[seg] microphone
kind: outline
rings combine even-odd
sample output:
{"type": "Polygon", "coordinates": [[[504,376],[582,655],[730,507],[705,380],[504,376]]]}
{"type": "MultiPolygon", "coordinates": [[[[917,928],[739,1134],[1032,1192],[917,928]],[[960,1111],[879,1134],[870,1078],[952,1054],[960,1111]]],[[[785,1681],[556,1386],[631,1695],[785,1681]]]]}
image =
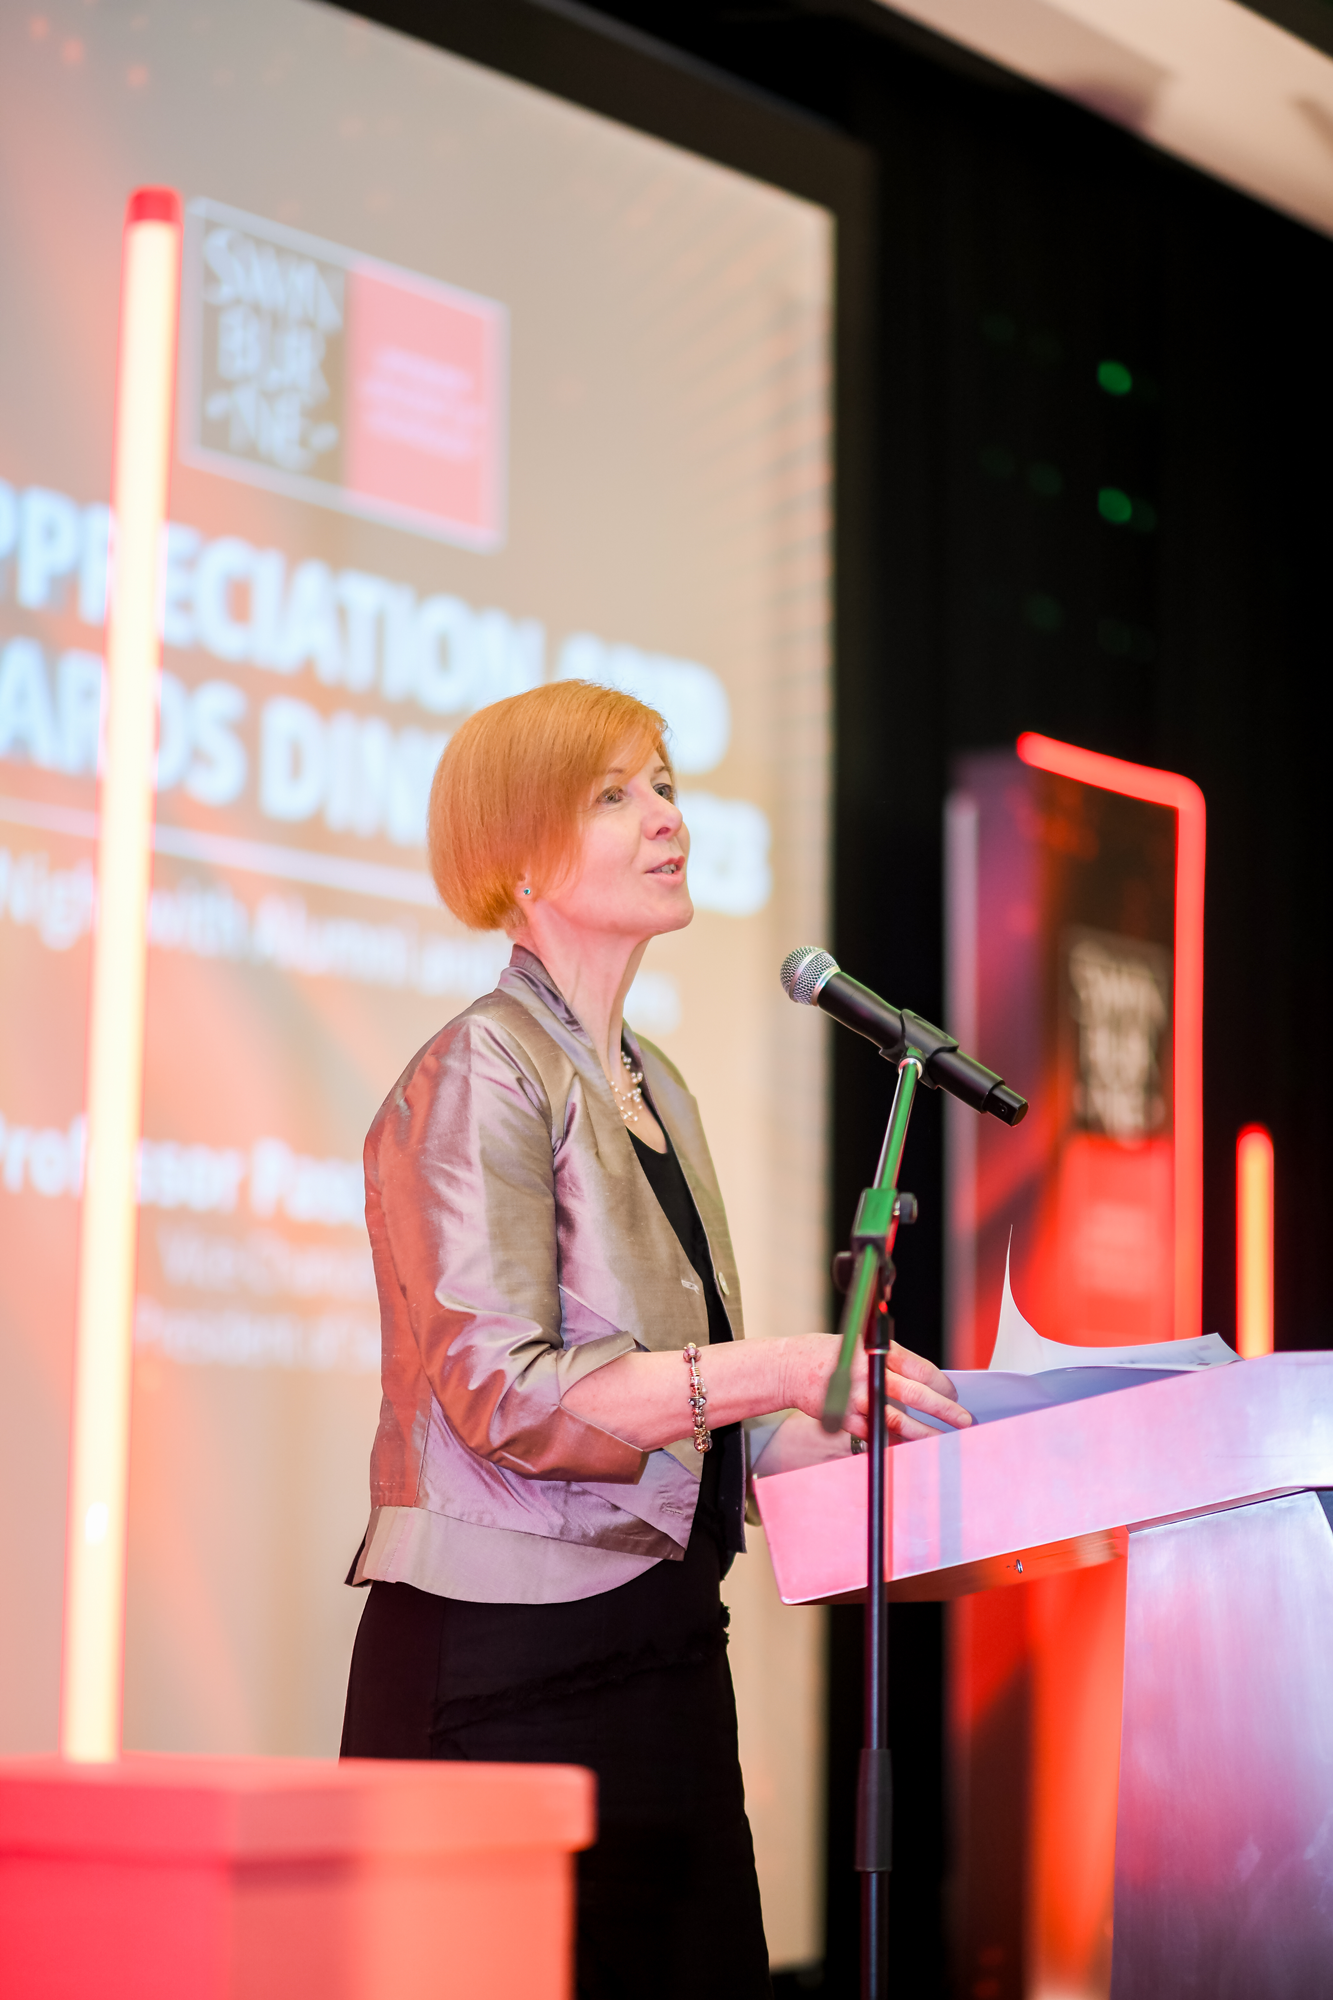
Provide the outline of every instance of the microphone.
{"type": "Polygon", "coordinates": [[[796,1004],[815,1005],[841,1023],[876,1043],[884,1057],[898,1063],[910,1049],[923,1059],[922,1080],[933,1088],[943,1088],[978,1112],[988,1113],[1013,1127],[1027,1114],[1028,1102],[983,1065],[960,1050],[956,1039],[912,1012],[897,1009],[841,971],[834,957],[816,947],[802,947],[790,953],[781,966],[780,977],[784,991],[796,1004]]]}

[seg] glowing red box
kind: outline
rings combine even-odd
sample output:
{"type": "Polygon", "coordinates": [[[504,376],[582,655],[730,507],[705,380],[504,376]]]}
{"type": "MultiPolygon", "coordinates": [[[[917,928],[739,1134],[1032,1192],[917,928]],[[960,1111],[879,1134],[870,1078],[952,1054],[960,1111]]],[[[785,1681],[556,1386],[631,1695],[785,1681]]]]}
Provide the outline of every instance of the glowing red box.
{"type": "Polygon", "coordinates": [[[275,2000],[379,2000],[445,1991],[456,2000],[567,2000],[573,1989],[574,1853],[595,1837],[594,1778],[587,1770],[555,1766],[134,1756],[112,1765],[71,1765],[54,1758],[0,1760],[0,1990],[7,2000],[275,2000]]]}

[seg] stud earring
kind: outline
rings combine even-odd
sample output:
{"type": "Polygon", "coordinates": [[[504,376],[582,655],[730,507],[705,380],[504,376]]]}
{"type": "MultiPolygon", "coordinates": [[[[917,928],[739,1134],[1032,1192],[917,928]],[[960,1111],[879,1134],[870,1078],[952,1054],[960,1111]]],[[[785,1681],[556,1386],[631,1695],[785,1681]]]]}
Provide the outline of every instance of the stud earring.
{"type": "Polygon", "coordinates": [[[531,889],[525,887],[522,893],[526,896],[531,894],[531,889]]]}

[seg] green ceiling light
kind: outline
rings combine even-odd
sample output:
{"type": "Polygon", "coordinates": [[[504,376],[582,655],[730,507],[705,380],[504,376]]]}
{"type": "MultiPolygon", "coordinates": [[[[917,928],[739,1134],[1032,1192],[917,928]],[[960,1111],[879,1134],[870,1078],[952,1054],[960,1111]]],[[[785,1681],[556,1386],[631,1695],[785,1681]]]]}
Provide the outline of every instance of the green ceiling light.
{"type": "Polygon", "coordinates": [[[1098,511],[1103,519],[1112,525],[1121,526],[1130,522],[1134,512],[1134,504],[1127,493],[1115,487],[1103,487],[1098,494],[1098,511]]]}
{"type": "Polygon", "coordinates": [[[1115,657],[1126,658],[1141,664],[1151,663],[1155,658],[1157,651],[1156,640],[1151,632],[1137,625],[1112,617],[1103,617],[1098,623],[1096,630],[1097,641],[1102,650],[1115,657]]]}
{"type": "Polygon", "coordinates": [[[1100,387],[1107,394],[1118,397],[1128,395],[1133,387],[1133,378],[1131,372],[1123,363],[1112,360],[1104,360],[1097,367],[1097,380],[1100,387]]]}
{"type": "Polygon", "coordinates": [[[1023,602],[1023,615],[1026,622],[1037,630],[1046,633],[1058,631],[1064,625],[1064,609],[1058,600],[1044,592],[1035,592],[1028,595],[1023,602]]]}
{"type": "Polygon", "coordinates": [[[992,310],[984,313],[981,317],[980,324],[983,335],[988,341],[998,345],[1011,345],[1017,336],[1017,325],[1010,315],[1001,311],[992,310]]]}

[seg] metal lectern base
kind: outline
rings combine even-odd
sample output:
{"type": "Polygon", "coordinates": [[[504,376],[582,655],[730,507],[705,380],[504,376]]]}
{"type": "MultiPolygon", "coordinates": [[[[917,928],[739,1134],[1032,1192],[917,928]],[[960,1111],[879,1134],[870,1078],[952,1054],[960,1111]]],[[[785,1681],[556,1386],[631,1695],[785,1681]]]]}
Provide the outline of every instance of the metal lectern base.
{"type": "Polygon", "coordinates": [[[1130,1533],[1124,1698],[1117,1832],[1112,2000],[1328,2000],[1333,1994],[1333,1531],[1317,1493],[1309,1491],[1130,1533]]]}

